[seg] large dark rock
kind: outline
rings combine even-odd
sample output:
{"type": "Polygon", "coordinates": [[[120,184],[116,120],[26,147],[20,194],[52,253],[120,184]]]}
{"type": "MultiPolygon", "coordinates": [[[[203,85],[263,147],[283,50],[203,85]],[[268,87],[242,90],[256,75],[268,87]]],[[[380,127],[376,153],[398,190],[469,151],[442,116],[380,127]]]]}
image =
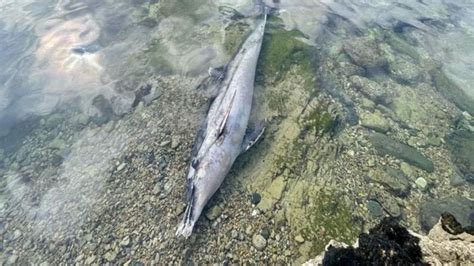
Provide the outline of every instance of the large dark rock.
{"type": "Polygon", "coordinates": [[[410,164],[418,167],[429,172],[433,172],[434,168],[432,161],[430,160],[414,148],[393,139],[383,134],[374,132],[369,135],[369,139],[374,147],[379,153],[383,154],[387,154],[395,157],[405,161],[410,164]]]}
{"type": "Polygon", "coordinates": [[[444,212],[448,212],[453,215],[462,227],[470,227],[474,226],[474,201],[458,196],[441,199],[432,199],[428,200],[422,204],[420,212],[420,222],[422,226],[423,230],[427,232],[438,222],[439,218],[444,212]]]}
{"type": "Polygon", "coordinates": [[[339,248],[329,247],[323,260],[323,265],[428,265],[422,261],[422,256],[421,249],[418,244],[419,239],[411,235],[406,229],[399,225],[396,219],[390,218],[385,218],[374,228],[369,231],[369,234],[361,234],[359,237],[359,248],[350,247],[346,248],[339,248]]]}

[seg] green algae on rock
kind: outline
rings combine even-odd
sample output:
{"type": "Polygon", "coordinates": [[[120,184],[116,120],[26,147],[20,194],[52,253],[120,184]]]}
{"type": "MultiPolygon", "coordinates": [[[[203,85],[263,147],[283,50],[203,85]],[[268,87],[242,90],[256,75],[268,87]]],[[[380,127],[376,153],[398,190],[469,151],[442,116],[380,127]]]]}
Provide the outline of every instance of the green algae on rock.
{"type": "Polygon", "coordinates": [[[267,81],[276,81],[280,80],[284,77],[285,73],[289,71],[292,65],[296,65],[300,66],[300,74],[307,78],[307,82],[311,82],[313,79],[314,73],[310,59],[310,46],[300,39],[304,37],[302,33],[296,30],[287,31],[280,26],[278,18],[271,18],[269,21],[269,26],[264,38],[262,46],[262,50],[257,69],[259,74],[267,81]]]}
{"type": "Polygon", "coordinates": [[[336,191],[326,191],[324,192],[320,192],[310,199],[314,202],[309,205],[307,226],[302,229],[303,238],[306,239],[311,240],[312,245],[311,250],[311,255],[315,255],[324,250],[326,244],[332,239],[347,243],[352,243],[357,237],[360,231],[352,216],[353,212],[351,208],[340,196],[336,191]]]}

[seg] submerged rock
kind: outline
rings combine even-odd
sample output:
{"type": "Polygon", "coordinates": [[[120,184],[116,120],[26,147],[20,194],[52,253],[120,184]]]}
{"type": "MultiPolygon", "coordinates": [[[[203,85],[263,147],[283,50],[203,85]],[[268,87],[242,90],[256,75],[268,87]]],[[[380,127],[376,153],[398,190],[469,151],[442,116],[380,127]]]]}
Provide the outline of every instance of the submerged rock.
{"type": "Polygon", "coordinates": [[[208,219],[212,221],[218,218],[222,213],[222,208],[220,206],[216,205],[208,209],[205,213],[205,215],[208,219]]]}
{"type": "Polygon", "coordinates": [[[387,166],[384,170],[378,169],[370,171],[368,175],[370,179],[387,187],[396,194],[400,196],[406,196],[410,189],[410,187],[408,179],[402,172],[387,166]]]}
{"type": "Polygon", "coordinates": [[[398,58],[389,63],[389,67],[390,75],[397,81],[401,83],[408,84],[417,84],[420,79],[422,74],[420,68],[416,65],[402,58],[398,58]]]}
{"type": "Polygon", "coordinates": [[[254,247],[258,250],[264,250],[267,244],[267,242],[265,238],[261,235],[259,234],[255,234],[252,238],[252,243],[254,247]]]}
{"type": "Polygon", "coordinates": [[[424,190],[425,190],[428,184],[426,180],[424,178],[420,177],[417,179],[416,179],[415,183],[419,189],[423,191],[424,190]]]}
{"type": "Polygon", "coordinates": [[[382,52],[375,41],[369,38],[365,37],[359,37],[351,39],[344,44],[344,50],[354,63],[366,69],[373,69],[382,68],[387,65],[387,61],[382,52]]]}
{"type": "Polygon", "coordinates": [[[445,75],[440,69],[435,69],[430,72],[435,86],[440,93],[447,99],[452,102],[460,109],[466,111],[472,115],[474,115],[474,100],[445,75]]]}
{"type": "Polygon", "coordinates": [[[364,77],[355,75],[349,78],[352,86],[361,93],[375,103],[385,105],[389,103],[389,98],[387,93],[385,89],[381,85],[376,82],[364,77]]]}
{"type": "Polygon", "coordinates": [[[378,217],[382,216],[383,215],[383,211],[382,207],[377,201],[373,200],[369,200],[367,203],[367,207],[369,211],[373,216],[378,217]]]}
{"type": "Polygon", "coordinates": [[[474,157],[473,153],[474,149],[474,132],[462,129],[458,129],[446,137],[446,142],[449,150],[450,150],[453,162],[454,162],[464,176],[467,181],[471,180],[474,181],[474,157]]]}
{"type": "Polygon", "coordinates": [[[458,196],[454,196],[443,199],[434,199],[428,200],[421,205],[420,214],[420,222],[422,227],[425,231],[429,231],[437,222],[442,213],[447,212],[451,213],[463,227],[474,226],[474,201],[458,196]]]}
{"type": "Polygon", "coordinates": [[[369,139],[374,147],[379,153],[383,154],[387,154],[403,160],[408,163],[418,167],[429,172],[433,172],[434,166],[431,160],[426,157],[414,148],[393,139],[383,134],[374,132],[369,135],[369,139]]]}
{"type": "Polygon", "coordinates": [[[390,128],[388,121],[383,117],[382,113],[381,113],[377,111],[373,113],[365,114],[361,115],[361,125],[365,127],[381,133],[386,133],[390,128]]]}

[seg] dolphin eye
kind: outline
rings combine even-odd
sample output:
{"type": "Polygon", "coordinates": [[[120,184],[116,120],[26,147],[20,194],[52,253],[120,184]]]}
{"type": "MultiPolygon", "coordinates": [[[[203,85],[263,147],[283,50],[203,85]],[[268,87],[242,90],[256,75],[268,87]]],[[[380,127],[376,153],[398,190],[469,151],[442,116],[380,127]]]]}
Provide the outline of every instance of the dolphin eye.
{"type": "Polygon", "coordinates": [[[199,160],[197,159],[193,159],[191,163],[191,165],[194,169],[198,169],[197,168],[199,165],[199,160]]]}

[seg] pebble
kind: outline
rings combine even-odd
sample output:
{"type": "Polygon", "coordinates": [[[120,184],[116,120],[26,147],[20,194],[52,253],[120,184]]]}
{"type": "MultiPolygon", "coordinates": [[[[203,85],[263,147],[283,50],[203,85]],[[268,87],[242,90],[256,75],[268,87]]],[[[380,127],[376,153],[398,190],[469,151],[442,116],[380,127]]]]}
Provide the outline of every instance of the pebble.
{"type": "Polygon", "coordinates": [[[18,259],[18,255],[13,255],[9,257],[7,263],[7,264],[11,265],[16,263],[18,259]]]}
{"type": "Polygon", "coordinates": [[[116,259],[116,255],[118,254],[114,253],[116,252],[108,251],[104,256],[105,259],[110,262],[114,261],[116,259]]]}
{"type": "Polygon", "coordinates": [[[160,143],[160,147],[164,147],[169,145],[171,142],[172,141],[167,140],[165,141],[164,141],[160,143]]]}
{"type": "Polygon", "coordinates": [[[14,231],[13,236],[13,240],[15,240],[21,237],[22,235],[21,231],[17,229],[17,230],[14,231]]]}
{"type": "Polygon", "coordinates": [[[419,189],[423,190],[426,189],[427,185],[427,181],[424,178],[420,177],[417,179],[416,179],[415,183],[419,189]]]}
{"type": "Polygon", "coordinates": [[[231,235],[233,239],[238,239],[239,235],[238,231],[234,229],[233,231],[232,229],[231,235]]]}
{"type": "Polygon", "coordinates": [[[379,217],[383,215],[383,209],[381,205],[376,201],[373,200],[369,200],[367,203],[367,208],[372,215],[376,217],[379,217]]]}
{"type": "Polygon", "coordinates": [[[368,162],[368,166],[371,167],[375,167],[376,165],[375,160],[373,159],[369,159],[368,162]]]}
{"type": "Polygon", "coordinates": [[[253,194],[252,192],[251,198],[251,202],[253,205],[257,205],[261,200],[261,195],[259,193],[255,192],[253,194]]]}
{"type": "Polygon", "coordinates": [[[180,144],[180,141],[178,137],[177,136],[173,136],[171,142],[171,147],[172,149],[176,149],[180,144]]]}
{"type": "Polygon", "coordinates": [[[400,166],[401,171],[407,176],[413,179],[414,179],[413,177],[415,173],[415,171],[413,169],[408,163],[402,162],[400,166]]]}
{"type": "Polygon", "coordinates": [[[267,244],[267,242],[265,238],[261,235],[259,234],[255,234],[252,238],[252,243],[253,245],[256,249],[261,251],[264,250],[267,244]]]}
{"type": "Polygon", "coordinates": [[[222,213],[222,208],[217,205],[214,205],[206,211],[205,216],[211,221],[212,221],[218,218],[222,213]]]}
{"type": "Polygon", "coordinates": [[[130,244],[130,238],[129,236],[125,236],[120,243],[120,246],[125,247],[129,246],[130,244]]]}
{"type": "Polygon", "coordinates": [[[300,244],[304,243],[305,241],[305,240],[302,235],[298,235],[295,237],[295,241],[300,244]]]}
{"type": "Polygon", "coordinates": [[[89,257],[85,260],[85,264],[87,265],[91,264],[96,260],[96,256],[94,255],[93,255],[89,257]]]}
{"type": "Polygon", "coordinates": [[[120,164],[117,168],[118,173],[119,172],[123,170],[126,166],[126,163],[124,163],[120,164]]]}

